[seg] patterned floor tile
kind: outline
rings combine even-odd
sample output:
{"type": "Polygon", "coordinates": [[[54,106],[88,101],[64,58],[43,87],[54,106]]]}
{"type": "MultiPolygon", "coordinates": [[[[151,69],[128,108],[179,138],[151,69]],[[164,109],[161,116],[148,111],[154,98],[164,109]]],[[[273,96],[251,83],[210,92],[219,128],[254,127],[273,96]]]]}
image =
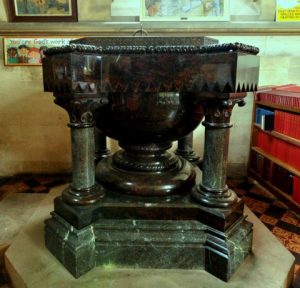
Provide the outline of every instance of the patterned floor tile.
{"type": "Polygon", "coordinates": [[[265,215],[263,215],[259,218],[263,223],[275,226],[277,224],[278,220],[278,219],[275,218],[264,214],[265,215]]]}
{"type": "Polygon", "coordinates": [[[288,241],[286,245],[285,246],[291,251],[295,253],[300,254],[300,243],[299,243],[292,241],[288,241]]]}
{"type": "Polygon", "coordinates": [[[294,280],[293,287],[291,288],[299,288],[300,286],[300,265],[295,265],[294,280]]]}
{"type": "Polygon", "coordinates": [[[274,227],[272,230],[272,233],[276,236],[277,236],[281,238],[287,239],[287,240],[291,239],[292,235],[292,232],[286,230],[278,227],[274,227]]]}
{"type": "MultiPolygon", "coordinates": [[[[263,222],[266,227],[272,232],[272,231],[274,227],[275,226],[264,222],[263,222]]],[[[259,218],[260,218],[260,216],[256,216],[259,218]]]]}
{"type": "Polygon", "coordinates": [[[254,184],[247,181],[244,181],[242,182],[235,187],[242,189],[244,189],[242,190],[248,191],[255,186],[254,185],[254,184]]]}
{"type": "Polygon", "coordinates": [[[295,243],[299,243],[300,246],[300,235],[295,233],[292,233],[292,235],[291,240],[295,242],[295,243]]]}
{"type": "Polygon", "coordinates": [[[253,185],[247,181],[244,183],[238,183],[235,181],[231,181],[227,184],[243,199],[245,203],[264,224],[277,238],[295,257],[296,261],[296,266],[294,276],[293,288],[300,288],[300,216],[288,208],[287,205],[280,201],[270,192],[259,185],[253,185]]]}
{"type": "Polygon", "coordinates": [[[246,196],[242,198],[247,206],[254,212],[256,212],[262,214],[270,207],[269,203],[267,203],[251,198],[250,198],[247,196],[246,196]]]}
{"type": "Polygon", "coordinates": [[[11,192],[17,193],[21,193],[31,188],[28,185],[22,181],[19,181],[14,184],[9,184],[3,185],[6,187],[1,187],[11,192]]]}
{"type": "Polygon", "coordinates": [[[285,239],[284,237],[276,236],[277,239],[286,247],[289,241],[290,240],[285,239]]]}
{"type": "Polygon", "coordinates": [[[295,216],[295,214],[289,211],[286,211],[283,215],[280,220],[284,222],[288,223],[295,226],[299,225],[300,220],[295,216]]]}
{"type": "Polygon", "coordinates": [[[293,233],[300,234],[300,227],[296,226],[293,225],[280,220],[279,220],[276,226],[280,228],[293,233]]]}
{"type": "Polygon", "coordinates": [[[275,205],[270,205],[266,210],[264,213],[269,216],[271,216],[278,219],[282,219],[280,218],[285,214],[286,210],[286,209],[279,207],[273,206],[275,205]]]}
{"type": "Polygon", "coordinates": [[[250,192],[257,195],[263,196],[272,200],[272,201],[276,200],[275,196],[265,189],[259,186],[255,186],[253,187],[248,191],[250,192]]]}

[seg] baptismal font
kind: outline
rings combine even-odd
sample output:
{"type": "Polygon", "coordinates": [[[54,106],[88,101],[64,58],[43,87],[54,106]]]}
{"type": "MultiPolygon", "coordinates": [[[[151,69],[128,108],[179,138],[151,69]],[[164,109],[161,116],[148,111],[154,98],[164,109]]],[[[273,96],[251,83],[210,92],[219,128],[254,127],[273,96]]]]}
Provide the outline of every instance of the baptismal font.
{"type": "Polygon", "coordinates": [[[56,103],[69,113],[72,145],[72,182],[55,201],[51,218],[46,221],[45,232],[46,246],[76,278],[95,267],[110,263],[120,267],[157,268],[203,269],[226,282],[252,249],[252,225],[243,216],[244,204],[226,184],[230,120],[232,109],[236,106],[244,106],[247,93],[257,89],[259,62],[258,48],[238,43],[219,44],[213,39],[204,37],[95,37],[74,40],[67,46],[48,49],[43,64],[44,85],[45,91],[53,92],[56,103]],[[201,122],[205,127],[205,138],[202,171],[192,164],[184,154],[169,152],[172,142],[190,135],[201,122]],[[105,143],[105,137],[116,139],[122,149],[109,156],[105,145],[96,153],[99,161],[95,166],[95,128],[100,134],[101,143],[105,143]]]}

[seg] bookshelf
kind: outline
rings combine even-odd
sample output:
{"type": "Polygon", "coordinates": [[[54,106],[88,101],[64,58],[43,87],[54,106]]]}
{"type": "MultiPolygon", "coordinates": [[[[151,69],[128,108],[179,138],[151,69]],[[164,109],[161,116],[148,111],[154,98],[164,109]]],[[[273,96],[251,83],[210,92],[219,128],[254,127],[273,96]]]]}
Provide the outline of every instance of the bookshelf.
{"type": "Polygon", "coordinates": [[[295,85],[284,85],[286,86],[270,87],[255,92],[254,103],[250,153],[248,171],[248,175],[270,191],[292,209],[300,214],[300,188],[299,184],[300,174],[300,87],[295,85]],[[266,129],[263,118],[268,114],[272,115],[272,128],[266,129]]]}

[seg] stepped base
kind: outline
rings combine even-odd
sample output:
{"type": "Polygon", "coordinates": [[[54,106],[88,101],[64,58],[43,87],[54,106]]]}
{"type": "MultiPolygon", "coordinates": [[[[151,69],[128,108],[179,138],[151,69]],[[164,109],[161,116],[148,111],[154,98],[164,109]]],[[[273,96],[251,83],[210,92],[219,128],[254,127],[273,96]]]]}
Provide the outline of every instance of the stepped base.
{"type": "Polygon", "coordinates": [[[96,266],[111,265],[118,267],[169,269],[204,269],[222,280],[227,281],[248,254],[251,248],[252,240],[252,224],[241,218],[236,225],[224,233],[218,231],[196,221],[132,220],[101,219],[84,228],[77,230],[56,213],[52,213],[52,218],[46,221],[46,246],[76,278],[84,274],[96,266]]]}
{"type": "Polygon", "coordinates": [[[246,208],[245,211],[249,219],[254,225],[253,250],[227,284],[203,270],[181,270],[175,269],[171,270],[151,269],[120,269],[110,264],[97,267],[78,279],[74,278],[55,258],[44,246],[44,220],[49,218],[49,214],[53,207],[53,199],[61,193],[62,188],[55,188],[34,215],[23,231],[19,233],[6,253],[5,258],[6,268],[15,288],[60,287],[121,287],[144,288],[157,287],[164,288],[171,287],[202,288],[207,287],[222,288],[227,287],[242,288],[272,288],[277,287],[288,288],[292,280],[294,264],[294,257],[286,249],[259,220],[253,213],[246,208]]]}

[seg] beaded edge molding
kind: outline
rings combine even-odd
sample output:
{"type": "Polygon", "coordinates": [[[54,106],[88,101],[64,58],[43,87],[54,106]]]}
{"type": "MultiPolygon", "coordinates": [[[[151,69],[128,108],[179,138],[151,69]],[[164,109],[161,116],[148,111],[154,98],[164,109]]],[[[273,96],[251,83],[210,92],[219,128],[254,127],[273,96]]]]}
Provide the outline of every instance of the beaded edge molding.
{"type": "Polygon", "coordinates": [[[138,46],[123,46],[117,45],[99,46],[80,44],[72,44],[64,46],[58,47],[53,47],[46,50],[44,54],[47,56],[64,53],[80,52],[80,53],[111,54],[145,54],[180,53],[178,54],[187,53],[198,53],[202,54],[209,53],[234,52],[241,52],[255,55],[259,53],[259,48],[253,46],[240,43],[236,42],[237,43],[233,43],[217,44],[200,46],[194,45],[176,45],[138,46]]]}

